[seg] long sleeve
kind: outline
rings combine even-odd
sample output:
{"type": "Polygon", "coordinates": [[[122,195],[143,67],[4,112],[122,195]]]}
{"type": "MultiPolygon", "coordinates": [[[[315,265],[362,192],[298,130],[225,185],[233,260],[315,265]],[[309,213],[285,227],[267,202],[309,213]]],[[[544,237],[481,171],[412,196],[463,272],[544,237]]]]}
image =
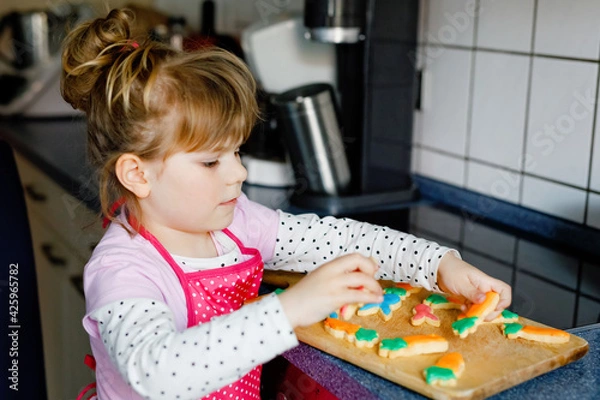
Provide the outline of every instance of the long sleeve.
{"type": "Polygon", "coordinates": [[[276,295],[270,295],[261,300],[243,307],[235,312],[215,318],[209,322],[177,332],[171,311],[166,304],[152,299],[127,299],[109,304],[94,312],[91,317],[97,322],[100,334],[111,359],[127,383],[144,398],[152,399],[165,398],[198,399],[241,378],[253,368],[299,344],[276,295]]]}
{"type": "Polygon", "coordinates": [[[380,269],[376,278],[409,283],[414,286],[420,286],[430,290],[439,291],[437,283],[437,271],[441,258],[450,250],[459,258],[458,252],[430,241],[399,231],[346,218],[339,219],[332,217],[319,218],[316,214],[294,215],[279,211],[280,219],[274,255],[266,264],[266,268],[303,272],[309,272],[321,265],[342,255],[357,252],[374,258],[379,263],[380,269]]]}

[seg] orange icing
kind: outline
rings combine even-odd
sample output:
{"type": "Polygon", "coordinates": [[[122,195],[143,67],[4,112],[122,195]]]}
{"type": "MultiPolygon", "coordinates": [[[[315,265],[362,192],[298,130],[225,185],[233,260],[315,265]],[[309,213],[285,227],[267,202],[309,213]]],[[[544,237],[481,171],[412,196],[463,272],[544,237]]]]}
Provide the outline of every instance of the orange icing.
{"type": "Polygon", "coordinates": [[[446,368],[451,369],[455,374],[460,370],[462,365],[464,365],[464,360],[461,354],[457,352],[452,352],[446,354],[441,358],[437,361],[435,365],[442,368],[446,368]]]}
{"type": "Polygon", "coordinates": [[[411,346],[422,343],[441,342],[446,342],[446,339],[438,335],[432,334],[428,334],[430,335],[416,335],[403,337],[403,338],[409,346],[411,346]]]}
{"type": "Polygon", "coordinates": [[[351,335],[353,335],[360,329],[360,325],[354,324],[348,322],[333,318],[326,318],[324,324],[334,330],[338,330],[343,331],[351,335]]]}
{"type": "Polygon", "coordinates": [[[407,283],[395,283],[395,287],[401,288],[406,290],[408,292],[417,292],[421,290],[421,288],[419,287],[414,287],[407,283]]]}
{"type": "Polygon", "coordinates": [[[490,308],[493,308],[498,303],[499,299],[499,294],[495,292],[489,291],[491,292],[486,293],[486,297],[485,301],[479,304],[473,304],[466,313],[466,317],[472,317],[483,318],[488,313],[494,310],[490,308]]]}
{"type": "Polygon", "coordinates": [[[532,326],[523,326],[522,331],[523,333],[527,333],[535,335],[542,335],[556,337],[569,337],[569,333],[558,329],[532,326]]]}

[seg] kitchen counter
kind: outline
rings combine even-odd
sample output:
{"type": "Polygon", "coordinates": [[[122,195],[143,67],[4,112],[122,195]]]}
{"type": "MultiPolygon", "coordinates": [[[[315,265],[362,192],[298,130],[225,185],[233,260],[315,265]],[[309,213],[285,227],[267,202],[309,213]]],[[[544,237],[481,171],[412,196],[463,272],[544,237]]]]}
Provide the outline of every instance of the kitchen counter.
{"type": "MultiPolygon", "coordinates": [[[[15,150],[19,151],[66,190],[94,210],[98,211],[97,191],[94,187],[91,170],[86,162],[85,150],[86,136],[85,120],[78,119],[52,120],[36,120],[32,121],[16,120],[0,120],[0,137],[8,141],[15,150]]],[[[333,394],[343,399],[415,399],[423,397],[415,393],[352,365],[306,345],[302,344],[296,348],[284,354],[284,357],[314,379],[333,394]]],[[[590,342],[590,353],[582,359],[503,392],[494,397],[498,399],[541,399],[554,398],[558,395],[562,398],[593,399],[600,397],[600,323],[574,329],[570,331],[590,342]]],[[[577,291],[575,305],[582,301],[598,300],[597,298],[577,291]]],[[[516,261],[512,259],[507,265],[514,267],[513,277],[522,272],[516,261]]],[[[591,286],[591,293],[595,296],[598,291],[596,286],[591,286]]],[[[534,315],[527,315],[520,312],[521,315],[538,320],[534,315]]],[[[574,274],[581,279],[581,268],[574,274]]],[[[451,238],[447,243],[440,243],[451,245],[455,244],[451,238]]],[[[565,291],[566,287],[563,283],[558,289],[565,291]]],[[[580,290],[581,283],[574,285],[580,290]]]]}
{"type": "MultiPolygon", "coordinates": [[[[424,397],[414,392],[404,388],[353,365],[306,345],[301,345],[283,354],[285,358],[304,372],[333,394],[341,399],[382,400],[402,400],[423,399],[424,397]]],[[[587,340],[590,346],[589,353],[579,360],[502,392],[490,398],[499,400],[548,399],[579,400],[600,398],[600,323],[573,329],[568,331],[587,340]]]]}
{"type": "Polygon", "coordinates": [[[97,190],[93,181],[91,169],[86,161],[86,121],[81,118],[64,118],[66,119],[48,120],[42,119],[36,120],[0,119],[0,137],[6,140],[14,149],[24,155],[34,164],[48,175],[64,189],[75,197],[85,202],[92,210],[99,211],[99,204],[97,198],[97,190]]]}

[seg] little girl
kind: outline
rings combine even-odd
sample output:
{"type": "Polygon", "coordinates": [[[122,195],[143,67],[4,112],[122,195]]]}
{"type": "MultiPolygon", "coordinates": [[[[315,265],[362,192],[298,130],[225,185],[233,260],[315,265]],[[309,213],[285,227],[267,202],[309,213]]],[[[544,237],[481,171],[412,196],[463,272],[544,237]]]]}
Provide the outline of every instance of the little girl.
{"type": "Polygon", "coordinates": [[[83,321],[96,361],[97,396],[101,399],[259,399],[261,365],[298,344],[293,328],[316,323],[346,303],[382,302],[382,291],[377,279],[387,279],[463,296],[471,302],[481,302],[484,293],[493,290],[502,295],[497,312],[510,304],[511,288],[461,260],[457,252],[408,234],[348,219],[320,218],[313,214],[295,215],[269,209],[248,200],[240,190],[247,174],[237,154],[258,117],[254,80],[243,62],[228,53],[214,48],[187,54],[151,41],[134,41],[129,32],[133,14],[126,10],[113,10],[105,17],[77,26],[66,40],[63,56],[62,95],[72,106],[87,113],[89,158],[99,172],[102,211],[112,222],[85,268],[84,282],[87,311],[83,321]],[[256,298],[264,268],[309,272],[299,283],[278,295],[272,294],[245,306],[244,302],[256,298]]]}

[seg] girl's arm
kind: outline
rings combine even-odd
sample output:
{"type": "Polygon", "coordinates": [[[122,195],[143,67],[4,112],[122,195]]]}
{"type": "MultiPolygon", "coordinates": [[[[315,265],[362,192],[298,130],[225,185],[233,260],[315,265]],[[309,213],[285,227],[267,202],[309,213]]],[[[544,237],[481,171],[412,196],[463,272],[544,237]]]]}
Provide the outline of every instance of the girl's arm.
{"type": "Polygon", "coordinates": [[[279,224],[273,258],[266,260],[266,268],[303,272],[309,272],[323,264],[345,254],[358,253],[375,259],[380,268],[375,278],[407,282],[414,286],[420,286],[429,290],[440,291],[437,279],[437,272],[440,261],[448,252],[453,253],[455,257],[460,258],[458,252],[430,241],[402,232],[388,228],[344,218],[339,219],[332,217],[321,218],[313,214],[294,215],[279,211],[279,224]]]}
{"type": "Polygon", "coordinates": [[[111,358],[126,381],[142,396],[149,398],[200,398],[239,379],[256,366],[266,362],[298,344],[296,337],[279,300],[274,294],[262,300],[248,305],[232,313],[216,318],[208,322],[177,333],[171,312],[166,304],[152,299],[128,299],[111,303],[92,313],[91,317],[97,322],[100,335],[111,358]]]}

